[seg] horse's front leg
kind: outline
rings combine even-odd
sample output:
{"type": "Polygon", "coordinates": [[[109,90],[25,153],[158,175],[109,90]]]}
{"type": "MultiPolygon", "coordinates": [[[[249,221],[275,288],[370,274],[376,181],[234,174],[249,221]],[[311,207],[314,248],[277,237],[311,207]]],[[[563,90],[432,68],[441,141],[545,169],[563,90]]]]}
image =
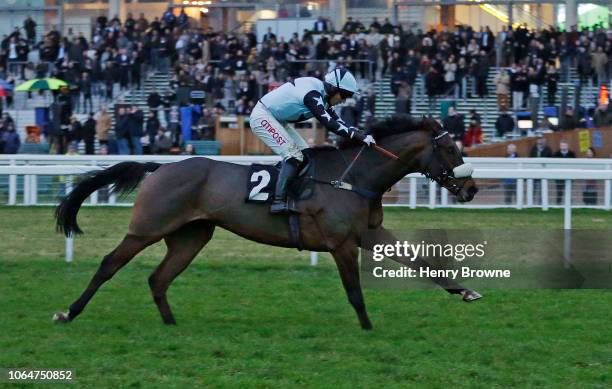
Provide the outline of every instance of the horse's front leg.
{"type": "Polygon", "coordinates": [[[356,311],[362,329],[367,330],[373,329],[367,314],[359,278],[358,247],[354,241],[347,241],[339,247],[331,252],[338,268],[342,282],[348,297],[350,303],[356,311]]]}
{"type": "MultiPolygon", "coordinates": [[[[453,280],[446,277],[430,277],[431,280],[451,294],[461,294],[464,301],[469,302],[477,300],[483,297],[477,292],[469,289],[462,286],[453,280]]],[[[362,240],[361,248],[372,251],[374,244],[390,244],[394,245],[399,240],[390,232],[381,226],[374,230],[368,232],[376,235],[376,242],[371,241],[365,242],[362,240]]],[[[389,256],[389,259],[417,270],[421,268],[431,267],[431,265],[421,257],[416,257],[413,261],[403,257],[389,256]]]]}

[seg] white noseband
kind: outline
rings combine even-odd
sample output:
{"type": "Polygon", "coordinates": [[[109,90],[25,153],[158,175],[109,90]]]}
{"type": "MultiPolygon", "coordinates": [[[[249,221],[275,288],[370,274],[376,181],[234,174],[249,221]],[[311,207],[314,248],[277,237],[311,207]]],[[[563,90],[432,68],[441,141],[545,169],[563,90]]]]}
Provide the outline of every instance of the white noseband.
{"type": "Polygon", "coordinates": [[[471,177],[471,176],[473,172],[473,166],[469,163],[465,163],[463,164],[458,166],[453,169],[453,174],[455,178],[462,178],[471,177]]]}

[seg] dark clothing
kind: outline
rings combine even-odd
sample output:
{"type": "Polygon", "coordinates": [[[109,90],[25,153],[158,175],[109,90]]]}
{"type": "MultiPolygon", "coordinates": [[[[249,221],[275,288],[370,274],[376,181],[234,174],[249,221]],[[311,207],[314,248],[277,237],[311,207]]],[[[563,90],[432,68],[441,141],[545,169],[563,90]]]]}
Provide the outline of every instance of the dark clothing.
{"type": "Polygon", "coordinates": [[[346,137],[352,138],[355,131],[354,127],[349,127],[343,120],[338,117],[334,110],[330,108],[325,111],[323,95],[314,90],[307,93],[304,97],[304,104],[313,114],[316,119],[328,130],[338,135],[346,137]]]}
{"type": "Polygon", "coordinates": [[[563,153],[559,150],[552,155],[552,157],[557,158],[576,158],[575,154],[573,151],[569,150],[565,153],[563,153]]]}
{"type": "Polygon", "coordinates": [[[144,119],[143,112],[139,110],[139,111],[129,114],[128,128],[128,132],[130,137],[143,137],[143,129],[144,119]]]}
{"type": "Polygon", "coordinates": [[[4,149],[0,151],[1,153],[8,154],[17,154],[19,150],[21,143],[19,135],[14,131],[7,131],[2,134],[2,138],[4,145],[4,149]]]}
{"type": "Polygon", "coordinates": [[[445,131],[448,131],[455,140],[462,140],[464,136],[465,131],[465,127],[463,115],[458,114],[454,115],[450,115],[443,119],[443,127],[445,131]]]}
{"type": "Polygon", "coordinates": [[[505,113],[500,115],[497,119],[495,123],[495,127],[497,131],[497,136],[502,137],[506,133],[513,131],[515,126],[514,120],[511,115],[505,113]]]}
{"type": "Polygon", "coordinates": [[[128,114],[123,114],[125,115],[119,115],[116,122],[116,126],[115,131],[117,139],[118,138],[128,138],[129,136],[129,119],[130,119],[128,114]]]}
{"type": "Polygon", "coordinates": [[[547,158],[552,157],[552,151],[549,146],[544,146],[544,148],[540,149],[539,149],[537,145],[534,145],[530,151],[529,156],[530,157],[534,157],[547,158]]]}
{"type": "Polygon", "coordinates": [[[92,118],[88,118],[85,122],[82,127],[82,132],[81,137],[85,144],[85,154],[89,155],[94,154],[94,142],[96,131],[96,121],[92,118]]]}

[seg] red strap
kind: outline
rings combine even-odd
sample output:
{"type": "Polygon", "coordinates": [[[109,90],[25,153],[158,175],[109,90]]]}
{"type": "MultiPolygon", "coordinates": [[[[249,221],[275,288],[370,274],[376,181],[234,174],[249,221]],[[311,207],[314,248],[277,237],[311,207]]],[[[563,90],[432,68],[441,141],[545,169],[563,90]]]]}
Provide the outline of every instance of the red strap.
{"type": "Polygon", "coordinates": [[[387,150],[382,147],[375,144],[373,146],[375,150],[391,159],[398,160],[399,160],[399,157],[395,154],[387,150]]]}

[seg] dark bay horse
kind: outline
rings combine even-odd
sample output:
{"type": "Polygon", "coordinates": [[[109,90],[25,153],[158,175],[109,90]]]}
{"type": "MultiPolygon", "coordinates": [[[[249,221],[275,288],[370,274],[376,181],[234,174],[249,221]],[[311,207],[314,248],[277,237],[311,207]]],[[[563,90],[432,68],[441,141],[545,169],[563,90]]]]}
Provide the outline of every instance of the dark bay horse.
{"type": "MultiPolygon", "coordinates": [[[[82,233],[76,219],[79,208],[88,196],[101,187],[112,184],[116,193],[128,193],[142,183],[135,201],[128,231],[119,245],[105,257],[86,289],[68,310],[54,315],[56,321],[69,322],[79,315],[101,285],[146,247],[164,239],[168,253],[149,278],[150,289],[164,323],[176,324],[165,294],[173,280],[186,268],[212,237],[216,225],[251,240],[274,246],[295,247],[288,228],[288,216],[268,215],[268,205],[245,203],[247,178],[250,167],[198,157],[170,164],[123,162],[103,170],[88,173],[56,209],[57,227],[67,235],[82,233]]],[[[396,241],[383,227],[382,194],[407,174],[419,171],[447,188],[462,202],[471,200],[478,191],[454,142],[435,120],[424,118],[418,121],[406,116],[397,116],[375,124],[369,130],[382,147],[397,156],[394,160],[370,148],[364,150],[354,164],[346,180],[353,185],[377,194],[376,198],[367,198],[352,191],[339,189],[321,182],[337,180],[360,150],[360,145],[350,144],[340,148],[314,148],[310,154],[316,162],[316,184],[312,198],[297,203],[300,213],[301,235],[304,249],[331,253],[336,263],[350,303],[355,309],[362,328],[369,330],[372,326],[367,314],[359,279],[358,248],[363,246],[361,237],[364,232],[375,230],[389,242],[396,241]]],[[[431,279],[450,293],[462,295],[465,302],[479,299],[480,295],[445,278],[431,279]]],[[[420,259],[409,265],[426,266],[426,262],[420,259]]]]}

